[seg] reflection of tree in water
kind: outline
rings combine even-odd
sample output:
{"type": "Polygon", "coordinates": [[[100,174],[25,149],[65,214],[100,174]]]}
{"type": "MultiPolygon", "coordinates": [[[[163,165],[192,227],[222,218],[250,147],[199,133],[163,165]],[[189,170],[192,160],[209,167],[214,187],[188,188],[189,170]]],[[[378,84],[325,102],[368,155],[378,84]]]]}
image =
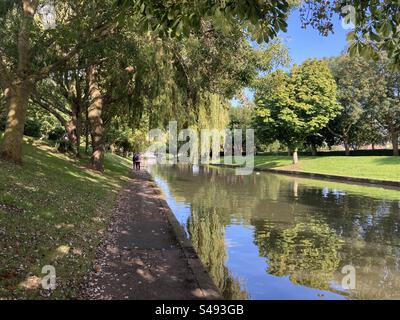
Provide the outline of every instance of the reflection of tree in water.
{"type": "MultiPolygon", "coordinates": [[[[348,292],[350,298],[400,298],[400,202],[377,199],[368,195],[362,196],[346,191],[346,185],[338,185],[323,181],[306,181],[296,178],[266,174],[238,177],[232,171],[200,168],[197,175],[192,176],[192,168],[186,167],[160,169],[159,174],[168,180],[168,184],[173,195],[191,203],[193,208],[213,208],[218,214],[218,222],[221,227],[231,223],[231,218],[256,227],[257,243],[260,247],[261,254],[269,259],[268,271],[277,275],[289,275],[293,282],[313,287],[326,288],[332,280],[341,285],[343,276],[340,272],[344,265],[356,266],[357,276],[356,290],[348,292]],[[344,243],[339,247],[334,244],[339,242],[341,238],[344,243]]],[[[222,267],[225,256],[215,261],[222,267]]],[[[208,239],[217,239],[213,233],[208,239]]],[[[223,240],[223,233],[219,239],[223,240]]]]}
{"type": "Polygon", "coordinates": [[[330,288],[330,283],[334,276],[334,272],[338,270],[340,263],[339,251],[342,245],[341,240],[329,226],[316,220],[311,220],[308,222],[303,222],[297,223],[288,228],[279,228],[267,224],[257,227],[256,240],[261,255],[268,258],[268,273],[278,276],[289,276],[291,281],[294,283],[325,290],[330,288]]]}
{"type": "MultiPolygon", "coordinates": [[[[321,191],[303,188],[298,202],[303,202],[316,208],[320,207],[318,218],[322,219],[346,241],[340,251],[340,255],[342,263],[340,267],[351,265],[356,267],[356,289],[349,292],[350,298],[361,299],[375,299],[400,298],[400,205],[394,201],[388,201],[350,195],[340,195],[336,192],[330,192],[322,198],[318,195],[321,191]]],[[[342,275],[339,269],[336,273],[335,278],[336,282],[341,283],[342,275]]]]}
{"type": "Polygon", "coordinates": [[[225,265],[226,255],[224,228],[220,217],[215,210],[206,210],[199,207],[192,207],[192,214],[188,223],[188,228],[192,242],[200,258],[209,271],[214,281],[223,295],[225,299],[248,299],[248,294],[244,291],[242,291],[240,283],[235,279],[234,279],[225,265]]]}

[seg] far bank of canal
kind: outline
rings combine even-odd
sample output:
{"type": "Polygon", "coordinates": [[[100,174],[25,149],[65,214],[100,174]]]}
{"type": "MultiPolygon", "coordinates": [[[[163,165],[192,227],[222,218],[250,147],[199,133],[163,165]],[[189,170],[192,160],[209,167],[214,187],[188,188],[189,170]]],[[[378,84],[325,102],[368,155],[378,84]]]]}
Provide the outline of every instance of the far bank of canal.
{"type": "Polygon", "coordinates": [[[400,298],[400,191],[368,186],[360,186],[321,180],[316,180],[266,173],[259,173],[248,176],[236,176],[233,169],[184,166],[153,166],[151,170],[152,175],[165,194],[169,205],[179,222],[183,225],[197,252],[226,299],[367,299],[400,298]],[[350,265],[356,269],[356,288],[348,290],[342,287],[342,268],[350,265]]]}

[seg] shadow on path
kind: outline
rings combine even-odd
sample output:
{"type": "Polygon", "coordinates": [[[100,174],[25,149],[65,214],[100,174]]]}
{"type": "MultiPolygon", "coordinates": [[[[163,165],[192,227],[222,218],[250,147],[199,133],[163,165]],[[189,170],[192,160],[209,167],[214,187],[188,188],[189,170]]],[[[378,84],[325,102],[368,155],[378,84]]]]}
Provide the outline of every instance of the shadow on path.
{"type": "Polygon", "coordinates": [[[189,257],[177,239],[176,231],[171,224],[171,213],[164,200],[159,190],[147,172],[135,172],[132,180],[120,193],[118,203],[114,217],[101,246],[99,248],[98,257],[91,272],[86,277],[82,295],[83,299],[117,299],[152,300],[157,299],[180,300],[207,299],[217,299],[221,298],[215,286],[208,281],[202,281],[205,271],[200,268],[192,268],[189,260],[198,259],[197,256],[189,257]]]}

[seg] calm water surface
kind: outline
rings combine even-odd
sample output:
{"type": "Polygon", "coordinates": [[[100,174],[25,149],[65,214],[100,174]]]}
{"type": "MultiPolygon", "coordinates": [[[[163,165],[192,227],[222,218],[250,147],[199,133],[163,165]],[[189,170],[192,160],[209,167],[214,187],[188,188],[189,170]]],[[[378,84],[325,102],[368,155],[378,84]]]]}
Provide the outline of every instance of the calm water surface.
{"type": "Polygon", "coordinates": [[[191,239],[200,257],[223,294],[228,299],[400,299],[400,191],[283,176],[264,173],[247,176],[235,176],[232,169],[202,168],[187,166],[153,166],[151,171],[158,184],[162,188],[173,211],[191,239]],[[352,265],[356,272],[356,289],[345,290],[342,286],[342,267],[352,265]]]}

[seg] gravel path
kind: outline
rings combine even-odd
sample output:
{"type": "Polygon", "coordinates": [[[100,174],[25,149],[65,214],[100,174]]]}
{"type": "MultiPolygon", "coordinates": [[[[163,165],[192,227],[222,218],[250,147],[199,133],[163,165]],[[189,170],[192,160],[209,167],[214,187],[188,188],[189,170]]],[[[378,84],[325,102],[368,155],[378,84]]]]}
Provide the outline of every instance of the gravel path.
{"type": "Polygon", "coordinates": [[[176,300],[203,299],[221,299],[218,291],[205,270],[187,239],[183,239],[177,222],[166,203],[160,191],[147,172],[135,172],[130,182],[120,193],[113,220],[98,251],[98,258],[94,263],[93,270],[86,276],[81,295],[82,299],[145,300],[163,299],[176,300]]]}

